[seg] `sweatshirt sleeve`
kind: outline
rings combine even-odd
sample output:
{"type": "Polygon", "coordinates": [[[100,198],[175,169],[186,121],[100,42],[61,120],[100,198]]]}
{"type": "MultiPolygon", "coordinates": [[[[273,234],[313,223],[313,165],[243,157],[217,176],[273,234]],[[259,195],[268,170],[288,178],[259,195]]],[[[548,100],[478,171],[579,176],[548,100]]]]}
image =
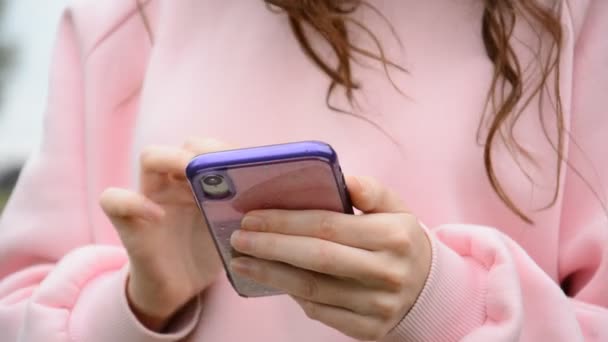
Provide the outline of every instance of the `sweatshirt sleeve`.
{"type": "Polygon", "coordinates": [[[50,80],[49,97],[45,117],[43,139],[40,149],[29,158],[13,194],[0,220],[0,333],[2,341],[96,342],[107,341],[179,341],[193,330],[200,313],[200,302],[193,303],[180,317],[166,334],[157,334],[145,329],[137,320],[130,310],[126,299],[125,288],[128,260],[122,247],[96,245],[88,215],[86,176],[84,114],[84,62],[73,13],[68,10],[61,20],[54,52],[50,80]]]}
{"type": "Polygon", "coordinates": [[[562,212],[559,233],[558,282],[551,278],[537,265],[517,243],[495,229],[468,225],[447,225],[431,229],[429,234],[433,243],[433,260],[430,274],[426,285],[412,310],[383,342],[426,341],[608,341],[608,212],[605,207],[608,190],[608,154],[606,150],[608,125],[608,1],[597,0],[568,3],[588,4],[574,48],[571,96],[571,132],[575,140],[569,147],[569,161],[584,178],[579,177],[574,171],[568,169],[563,192],[562,212]]]}

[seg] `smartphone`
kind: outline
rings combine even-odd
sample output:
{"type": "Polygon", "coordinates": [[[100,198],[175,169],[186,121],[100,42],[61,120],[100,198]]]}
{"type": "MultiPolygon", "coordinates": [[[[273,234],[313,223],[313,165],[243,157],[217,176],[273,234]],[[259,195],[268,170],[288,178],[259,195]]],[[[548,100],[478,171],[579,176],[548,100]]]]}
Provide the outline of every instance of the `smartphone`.
{"type": "Polygon", "coordinates": [[[353,210],[336,152],[329,144],[316,141],[304,141],[291,143],[232,150],[204,154],[194,157],[187,167],[186,173],[196,201],[202,213],[221,259],[231,284],[239,295],[245,297],[257,297],[283,294],[279,290],[267,287],[232,273],[229,267],[231,259],[240,255],[230,245],[230,235],[240,227],[243,216],[252,210],[269,209],[302,210],[318,209],[352,214],[353,210]]]}

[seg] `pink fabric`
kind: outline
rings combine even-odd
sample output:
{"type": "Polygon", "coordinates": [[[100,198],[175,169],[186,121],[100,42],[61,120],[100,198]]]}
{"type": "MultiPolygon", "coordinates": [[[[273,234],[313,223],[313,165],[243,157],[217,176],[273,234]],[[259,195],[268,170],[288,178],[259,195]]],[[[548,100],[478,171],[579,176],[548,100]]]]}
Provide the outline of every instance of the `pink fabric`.
{"type": "MultiPolygon", "coordinates": [[[[137,187],[137,153],[147,144],[179,144],[188,136],[212,137],[245,146],[309,139],[325,140],[337,149],[346,173],[372,175],[400,193],[414,213],[428,226],[433,243],[433,265],[426,286],[413,309],[385,341],[608,341],[608,219],[600,204],[608,189],[608,156],[604,150],[608,128],[608,2],[600,0],[563,1],[562,20],[566,32],[560,69],[566,123],[575,140],[567,140],[568,157],[582,177],[567,167],[558,181],[561,191],[554,207],[537,212],[551,197],[555,181],[555,154],[543,135],[537,102],[525,110],[513,134],[534,157],[539,167],[523,159],[515,162],[505,146],[498,145],[494,152],[498,177],[520,207],[531,214],[536,226],[527,226],[500,202],[485,177],[481,149],[475,139],[492,71],[479,34],[482,1],[373,1],[392,23],[403,42],[402,50],[381,21],[368,12],[358,14],[378,33],[390,57],[408,68],[409,74],[392,73],[408,97],[396,93],[379,70],[356,64],[354,72],[365,88],[357,95],[361,114],[378,123],[398,144],[366,122],[330,111],[324,103],[327,80],[300,51],[284,17],[269,12],[261,1],[202,1],[198,0],[148,1],[146,9],[155,35],[151,41],[132,1],[76,2],[66,13],[59,29],[44,135],[44,144],[30,159],[0,223],[0,332],[3,341],[254,341],[352,341],[347,337],[308,318],[286,297],[247,299],[238,297],[223,278],[205,293],[204,303],[194,303],[165,335],[152,333],[140,325],[129,310],[124,293],[127,259],[114,230],[97,205],[98,196],[107,186],[137,187]]],[[[534,32],[521,21],[515,32],[524,43],[536,44],[534,32]]],[[[523,44],[515,45],[525,67],[534,57],[523,44]]],[[[549,100],[545,99],[544,121],[554,123],[549,100]]],[[[343,106],[345,102],[337,91],[333,104],[343,106]]],[[[360,34],[358,44],[370,44],[360,34]]]]}

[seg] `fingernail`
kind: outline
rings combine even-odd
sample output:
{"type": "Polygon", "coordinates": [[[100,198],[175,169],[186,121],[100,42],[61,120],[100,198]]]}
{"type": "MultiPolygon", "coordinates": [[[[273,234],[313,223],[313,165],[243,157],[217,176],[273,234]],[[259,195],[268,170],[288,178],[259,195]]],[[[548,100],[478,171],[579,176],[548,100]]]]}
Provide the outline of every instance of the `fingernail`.
{"type": "Polygon", "coordinates": [[[249,233],[241,231],[242,230],[236,230],[236,231],[232,233],[230,240],[231,243],[234,248],[240,251],[244,251],[249,248],[248,247],[250,243],[250,238],[249,233]]]}
{"type": "Polygon", "coordinates": [[[253,272],[253,263],[246,259],[242,258],[236,258],[238,259],[233,259],[231,262],[230,267],[234,272],[245,275],[250,274],[253,272]]]}
{"type": "Polygon", "coordinates": [[[262,230],[264,225],[264,221],[260,217],[251,215],[246,215],[243,219],[241,223],[241,227],[244,229],[256,231],[260,231],[262,230]]]}

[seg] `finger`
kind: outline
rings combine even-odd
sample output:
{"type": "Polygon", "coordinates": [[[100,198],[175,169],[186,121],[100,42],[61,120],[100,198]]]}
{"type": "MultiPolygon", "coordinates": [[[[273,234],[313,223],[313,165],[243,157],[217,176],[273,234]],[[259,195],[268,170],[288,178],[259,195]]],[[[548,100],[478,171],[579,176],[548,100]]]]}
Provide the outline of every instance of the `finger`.
{"type": "Polygon", "coordinates": [[[221,151],[230,149],[234,148],[231,145],[215,139],[210,138],[206,138],[190,137],[184,142],[183,147],[186,150],[195,154],[200,154],[221,151]]]}
{"type": "Polygon", "coordinates": [[[187,165],[194,156],[194,153],[183,149],[163,146],[149,146],[141,154],[140,161],[142,172],[147,173],[170,174],[181,178],[185,178],[185,170],[187,165]]]}
{"type": "Polygon", "coordinates": [[[348,176],[346,179],[346,183],[353,206],[365,213],[406,213],[407,209],[396,193],[388,189],[372,178],[348,176]]]}
{"type": "Polygon", "coordinates": [[[105,213],[112,219],[132,219],[139,218],[153,221],[160,220],[165,214],[164,209],[149,199],[142,195],[125,189],[113,188],[109,188],[102,193],[99,200],[100,205],[105,213]]]}
{"type": "Polygon", "coordinates": [[[290,235],[312,237],[370,251],[381,251],[392,248],[395,244],[407,238],[407,228],[416,223],[415,218],[407,214],[383,214],[351,215],[326,211],[309,210],[301,211],[279,210],[263,210],[250,212],[242,219],[242,229],[249,231],[266,232],[290,235]]]}
{"type": "Polygon", "coordinates": [[[385,336],[381,328],[382,323],[372,317],[360,315],[351,311],[345,309],[319,303],[312,302],[305,299],[291,296],[302,308],[305,313],[309,318],[320,322],[358,340],[365,341],[375,341],[385,336]]]}
{"type": "Polygon", "coordinates": [[[387,318],[393,317],[400,310],[394,297],[373,289],[364,286],[360,283],[352,280],[336,278],[322,274],[301,269],[282,263],[246,257],[240,257],[232,260],[230,267],[236,273],[273,288],[281,290],[290,295],[314,302],[342,308],[364,315],[372,315],[387,318]]]}
{"type": "Polygon", "coordinates": [[[285,235],[281,234],[250,232],[238,230],[231,236],[232,246],[238,251],[244,254],[271,261],[276,261],[285,263],[308,270],[334,276],[345,277],[357,279],[367,284],[384,285],[385,276],[382,264],[382,259],[377,255],[371,252],[338,244],[332,242],[309,237],[285,235]]]}

